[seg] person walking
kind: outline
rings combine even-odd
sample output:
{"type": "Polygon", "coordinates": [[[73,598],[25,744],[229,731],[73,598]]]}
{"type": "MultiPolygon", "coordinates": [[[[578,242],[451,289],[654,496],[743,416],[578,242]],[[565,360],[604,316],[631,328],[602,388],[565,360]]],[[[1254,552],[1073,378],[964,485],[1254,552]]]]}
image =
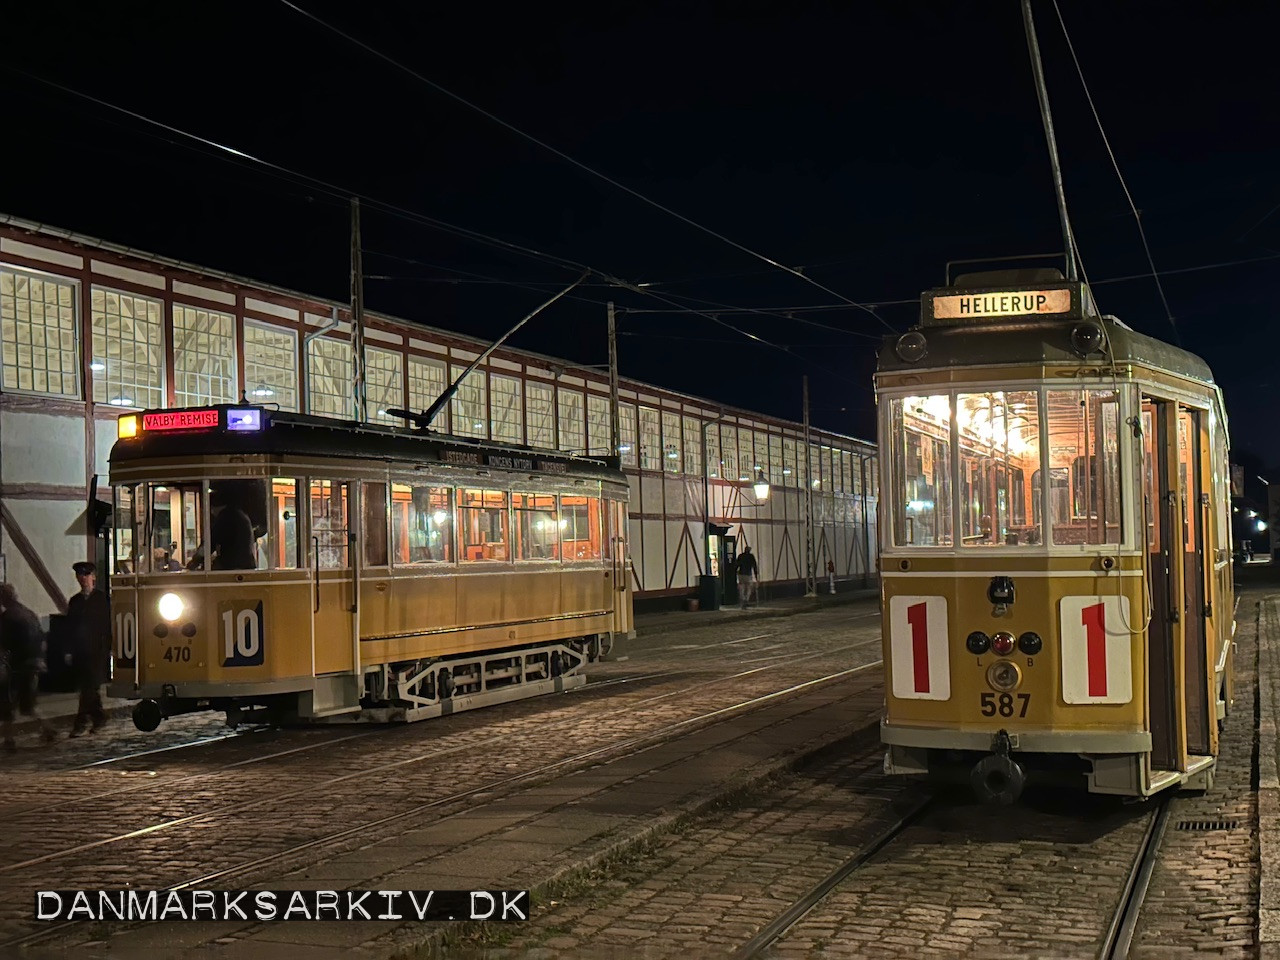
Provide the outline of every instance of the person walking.
{"type": "Polygon", "coordinates": [[[15,588],[9,584],[0,584],[0,675],[0,721],[3,727],[3,748],[12,753],[17,749],[13,737],[14,712],[31,717],[40,724],[42,740],[50,743],[56,736],[53,726],[39,713],[37,706],[38,674],[43,670],[44,636],[35,613],[19,602],[15,588]]]}
{"type": "Polygon", "coordinates": [[[100,687],[109,677],[111,649],[111,625],[109,601],[104,593],[96,589],[96,566],[89,561],[74,563],[73,568],[81,591],[69,600],[67,616],[72,648],[72,668],[79,692],[79,702],[70,737],[80,736],[91,723],[90,732],[96,732],[107,720],[102,702],[100,687]]]}
{"type": "Polygon", "coordinates": [[[741,609],[745,610],[755,593],[758,571],[758,563],[749,546],[746,546],[737,559],[735,567],[741,605],[741,609]]]}

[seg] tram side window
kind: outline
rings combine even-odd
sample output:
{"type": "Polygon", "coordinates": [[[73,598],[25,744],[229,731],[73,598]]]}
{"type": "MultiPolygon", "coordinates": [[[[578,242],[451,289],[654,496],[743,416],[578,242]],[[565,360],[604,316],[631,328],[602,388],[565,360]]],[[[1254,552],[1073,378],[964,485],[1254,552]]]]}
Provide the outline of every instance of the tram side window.
{"type": "Polygon", "coordinates": [[[269,556],[271,569],[295,569],[300,566],[297,509],[297,480],[290,478],[273,478],[272,483],[270,520],[271,524],[267,548],[263,552],[263,556],[269,556]]]}
{"type": "Polygon", "coordinates": [[[449,488],[393,483],[391,487],[391,522],[393,563],[399,565],[445,562],[453,561],[453,491],[449,488]]]}
{"type": "Polygon", "coordinates": [[[512,494],[515,543],[515,560],[559,560],[559,521],[555,494],[512,494]]]}
{"type": "Polygon", "coordinates": [[[1119,452],[1119,417],[1116,393],[1112,390],[1085,389],[1048,391],[1047,400],[1051,476],[1065,475],[1070,483],[1064,510],[1054,505],[1052,535],[1054,544],[1117,545],[1122,542],[1123,533],[1119,452]]]}
{"type": "Polygon", "coordinates": [[[387,502],[387,488],[385,483],[364,482],[361,487],[362,509],[362,534],[364,541],[364,561],[367,566],[388,566],[387,523],[388,519],[387,502]]]}
{"type": "Polygon", "coordinates": [[[601,556],[601,519],[599,498],[573,495],[561,497],[562,552],[565,560],[598,560],[601,556]]]}
{"type": "Polygon", "coordinates": [[[130,574],[138,572],[136,565],[135,546],[139,541],[138,531],[141,524],[141,487],[130,485],[118,485],[114,488],[115,498],[113,514],[114,536],[114,563],[113,572],[119,574],[130,574]]]}
{"type": "Polygon", "coordinates": [[[1038,391],[988,391],[980,393],[960,394],[957,398],[957,419],[960,448],[960,531],[962,545],[969,547],[1017,546],[1042,543],[1042,529],[1039,523],[1025,525],[1025,485],[1022,478],[1041,461],[1038,391]]]}
{"type": "Polygon", "coordinates": [[[485,561],[509,561],[507,529],[508,518],[505,492],[491,490],[463,489],[458,492],[458,505],[461,555],[460,559],[466,562],[485,561]]]}
{"type": "Polygon", "coordinates": [[[347,486],[345,482],[312,479],[310,483],[310,499],[312,548],[318,550],[318,565],[324,569],[340,569],[348,567],[347,486]]]}
{"type": "Polygon", "coordinates": [[[886,432],[890,438],[893,460],[893,520],[895,543],[905,546],[952,546],[951,466],[951,400],[946,394],[893,399],[889,405],[890,428],[886,432]]]}

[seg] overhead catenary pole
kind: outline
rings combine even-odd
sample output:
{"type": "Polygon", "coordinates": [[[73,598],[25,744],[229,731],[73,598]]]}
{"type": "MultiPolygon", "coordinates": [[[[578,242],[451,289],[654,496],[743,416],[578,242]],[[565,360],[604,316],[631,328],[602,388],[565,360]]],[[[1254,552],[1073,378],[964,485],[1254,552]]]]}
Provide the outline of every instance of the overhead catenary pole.
{"type": "Polygon", "coordinates": [[[1044,126],[1062,228],[1067,280],[1077,280],[1077,266],[1074,240],[1069,221],[1059,159],[1047,92],[1031,9],[1030,0],[1022,0],[1022,8],[1024,25],[1042,119],[1044,126]]]}
{"type": "Polygon", "coordinates": [[[802,379],[803,432],[804,440],[804,505],[805,509],[804,523],[806,572],[806,597],[816,597],[817,592],[816,579],[816,549],[814,523],[814,509],[810,449],[811,442],[810,427],[810,411],[808,378],[806,374],[802,379]]]}
{"type": "Polygon", "coordinates": [[[617,349],[616,318],[614,303],[610,300],[607,304],[608,334],[608,354],[609,372],[611,441],[610,456],[621,457],[620,443],[619,375],[617,349]]]}
{"type": "Polygon", "coordinates": [[[358,198],[351,198],[351,301],[352,321],[351,340],[353,364],[353,400],[355,419],[360,422],[367,420],[366,398],[366,375],[363,316],[363,278],[360,227],[360,206],[358,198]]]}

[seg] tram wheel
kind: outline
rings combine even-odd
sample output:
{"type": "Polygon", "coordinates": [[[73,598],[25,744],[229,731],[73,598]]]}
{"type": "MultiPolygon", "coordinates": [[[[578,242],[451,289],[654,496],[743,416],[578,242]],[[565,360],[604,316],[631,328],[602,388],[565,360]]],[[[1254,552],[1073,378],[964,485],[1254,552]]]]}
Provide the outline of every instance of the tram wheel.
{"type": "Polygon", "coordinates": [[[136,704],[132,712],[132,720],[137,729],[144,732],[151,732],[157,729],[163,719],[163,712],[158,702],[147,698],[136,704]]]}

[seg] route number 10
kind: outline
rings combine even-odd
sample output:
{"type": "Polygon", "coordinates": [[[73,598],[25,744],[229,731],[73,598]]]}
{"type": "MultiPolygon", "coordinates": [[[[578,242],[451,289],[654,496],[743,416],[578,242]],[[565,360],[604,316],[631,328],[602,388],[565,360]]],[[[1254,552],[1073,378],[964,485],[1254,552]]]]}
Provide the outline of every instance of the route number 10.
{"type": "Polygon", "coordinates": [[[251,606],[244,606],[243,602],[221,605],[220,614],[223,637],[224,666],[244,666],[261,665],[264,661],[264,643],[262,617],[263,602],[259,601],[251,606]]]}

